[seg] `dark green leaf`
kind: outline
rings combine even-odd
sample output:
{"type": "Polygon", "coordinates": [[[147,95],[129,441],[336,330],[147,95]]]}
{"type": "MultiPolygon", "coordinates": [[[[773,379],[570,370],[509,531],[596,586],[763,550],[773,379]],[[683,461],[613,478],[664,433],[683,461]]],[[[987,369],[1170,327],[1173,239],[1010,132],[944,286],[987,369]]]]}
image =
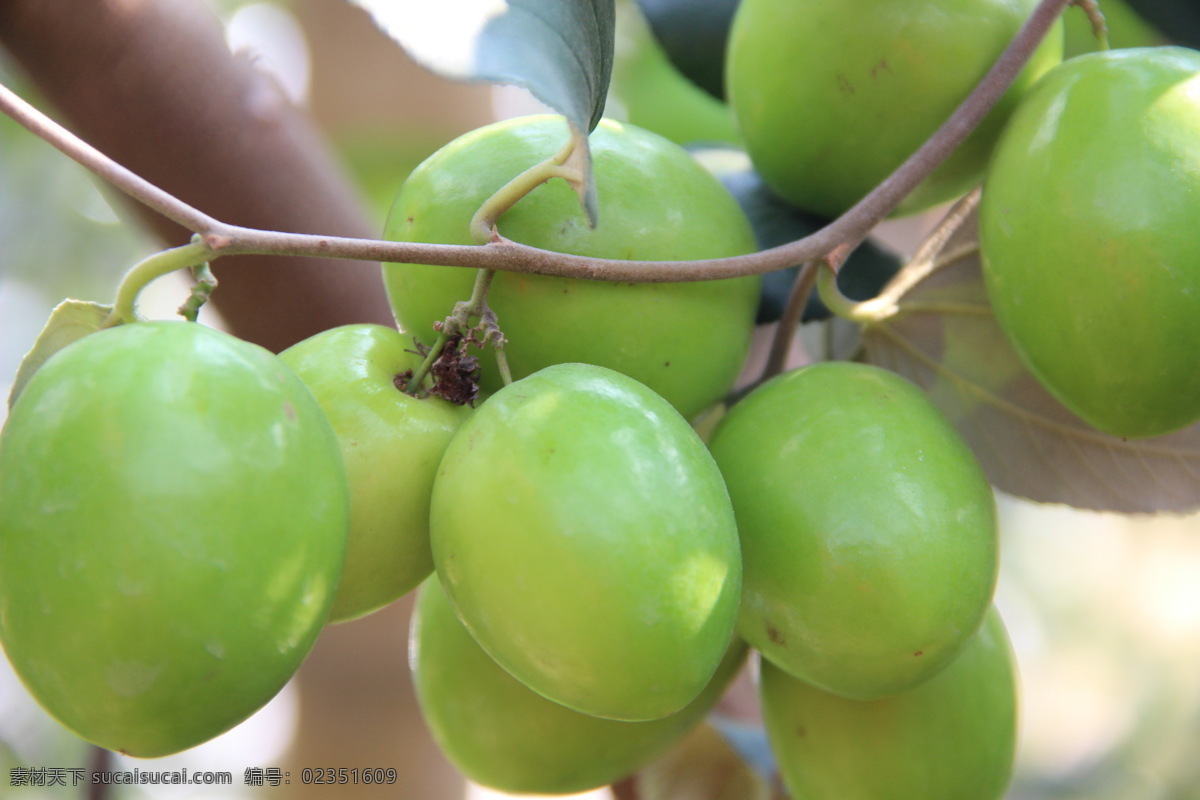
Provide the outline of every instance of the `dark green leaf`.
{"type": "Polygon", "coordinates": [[[641,7],[656,37],[672,62],[686,77],[718,99],[724,99],[724,62],[729,30],[739,0],[638,0],[641,7]]]}
{"type": "MultiPolygon", "coordinates": [[[[1194,0],[1127,0],[1128,4],[1146,20],[1156,27],[1169,41],[1192,48],[1200,48],[1200,5],[1194,0]]],[[[1101,2],[1101,9],[1105,9],[1105,4],[1101,2]]]]}
{"type": "Polygon", "coordinates": [[[1162,437],[1127,440],[1096,431],[1060,404],[1026,369],[993,317],[982,276],[974,214],[967,214],[946,240],[918,255],[884,291],[879,319],[863,327],[866,360],[904,375],[923,388],[968,441],[994,486],[1006,492],[1040,502],[1063,503],[1080,508],[1128,513],[1190,512],[1200,508],[1200,424],[1162,437]]]}

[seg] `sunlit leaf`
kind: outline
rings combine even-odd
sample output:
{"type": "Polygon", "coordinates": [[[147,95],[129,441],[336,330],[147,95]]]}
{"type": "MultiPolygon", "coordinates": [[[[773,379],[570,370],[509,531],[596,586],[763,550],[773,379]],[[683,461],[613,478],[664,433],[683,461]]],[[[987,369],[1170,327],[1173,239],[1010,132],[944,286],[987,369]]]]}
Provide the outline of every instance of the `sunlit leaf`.
{"type": "Polygon", "coordinates": [[[371,14],[378,25],[424,67],[449,78],[512,84],[527,88],[536,98],[566,116],[577,144],[574,165],[582,168],[588,177],[581,195],[593,219],[596,213],[585,137],[601,119],[612,70],[615,23],[614,0],[352,0],[371,14]]]}
{"type": "Polygon", "coordinates": [[[85,301],[66,299],[54,308],[45,326],[29,352],[25,355],[16,374],[8,400],[8,405],[10,409],[25,386],[41,366],[55,353],[83,337],[100,329],[112,310],[110,306],[85,301]]]}
{"type": "Polygon", "coordinates": [[[1062,503],[1081,508],[1129,513],[1186,512],[1200,508],[1200,424],[1163,437],[1126,440],[1095,430],[1054,399],[1023,365],[994,319],[982,279],[974,212],[966,213],[944,242],[918,255],[885,290],[883,298],[895,304],[862,331],[868,361],[904,375],[923,387],[969,442],[992,482],[1000,490],[1036,501],[1062,503]]]}
{"type": "Polygon", "coordinates": [[[638,800],[775,800],[779,796],[765,780],[749,765],[745,762],[716,730],[707,724],[701,724],[665,756],[642,771],[636,778],[638,800]]]}

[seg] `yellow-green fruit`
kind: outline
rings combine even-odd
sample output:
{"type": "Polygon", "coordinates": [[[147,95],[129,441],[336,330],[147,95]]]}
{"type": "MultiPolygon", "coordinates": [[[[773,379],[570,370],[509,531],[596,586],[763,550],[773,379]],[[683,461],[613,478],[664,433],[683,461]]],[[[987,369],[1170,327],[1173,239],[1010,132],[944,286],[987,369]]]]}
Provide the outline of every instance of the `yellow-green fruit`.
{"type": "Polygon", "coordinates": [[[980,624],[990,603],[997,575],[998,549],[994,498],[989,484],[965,442],[919,389],[894,373],[863,364],[834,361],[805,367],[765,383],[734,406],[720,422],[709,443],[735,505],[744,569],[739,634],[778,667],[825,690],[861,699],[882,697],[908,689],[945,667],[980,624]]]}
{"type": "MultiPolygon", "coordinates": [[[[627,284],[500,272],[491,285],[488,299],[508,340],[505,351],[515,379],[555,363],[584,362],[614,369],[646,384],[690,418],[720,399],[736,380],[749,348],[761,281],[756,277],[704,282],[627,284]]],[[[598,226],[590,228],[574,190],[563,180],[553,180],[533,190],[499,219],[498,230],[509,239],[556,252],[615,259],[686,260],[741,255],[755,250],[754,236],[742,211],[721,184],[677,144],[628,124],[602,121],[589,138],[599,207],[598,226]]],[[[512,178],[561,150],[568,138],[565,122],[556,116],[532,116],[499,123],[471,132],[445,146],[416,169],[401,188],[386,225],[385,237],[398,241],[473,244],[468,223],[479,207],[512,178]]],[[[430,344],[435,339],[433,324],[451,313],[456,302],[470,298],[475,274],[473,270],[413,264],[384,264],[383,275],[392,307],[401,328],[430,344]]],[[[483,387],[492,392],[501,385],[493,359],[485,353],[483,387]]]]}
{"type": "Polygon", "coordinates": [[[939,674],[905,693],[879,700],[857,701],[827,693],[793,678],[764,660],[761,673],[761,698],[768,737],[784,781],[793,797],[808,800],[997,800],[1003,796],[1011,778],[1016,746],[1017,680],[1015,660],[1001,618],[993,609],[976,635],[966,644],[958,658],[939,674]]]}
{"type": "Polygon", "coordinates": [[[329,619],[336,622],[356,618],[384,606],[417,586],[434,569],[429,541],[429,501],[438,464],[453,434],[472,411],[471,406],[458,406],[436,396],[418,398],[401,391],[405,378],[419,367],[424,358],[413,350],[411,339],[386,326],[364,324],[339,327],[318,334],[282,352],[279,357],[299,375],[316,397],[338,437],[350,489],[350,524],[345,569],[329,619]]]}
{"type": "Polygon", "coordinates": [[[1097,429],[1122,437],[1147,437],[1171,432],[1200,420],[1200,139],[1200,53],[1183,47],[1160,47],[1111,51],[1076,57],[1044,77],[1014,115],[999,144],[987,178],[979,212],[980,238],[987,289],[997,320],[1027,367],[1063,404],[1097,429]]]}
{"type": "Polygon", "coordinates": [[[511,793],[570,794],[600,787],[625,777],[656,758],[700,720],[713,707],[746,658],[747,646],[735,638],[712,679],[696,699],[669,717],[647,722],[622,722],[583,714],[548,700],[512,677],[482,650],[456,616],[436,578],[431,578],[421,588],[414,613],[410,657],[418,699],[425,719],[441,749],[456,766],[477,783],[511,793]]]}
{"type": "Polygon", "coordinates": [[[103,747],[141,757],[162,756],[193,747],[235,726],[270,700],[290,679],[324,625],[342,572],[348,521],[347,483],[334,435],[313,396],[284,363],[264,349],[193,322],[132,323],[90,334],[53,355],[35,374],[12,408],[0,439],[0,639],[17,674],[42,706],[76,734],[103,747]]]}
{"type": "Polygon", "coordinates": [[[446,451],[435,482],[431,508],[431,542],[438,575],[460,618],[483,648],[510,673],[544,696],[583,713],[630,721],[657,719],[679,711],[703,691],[726,651],[736,619],[740,591],[741,561],[733,510],[719,471],[698,436],[668,403],[637,382],[611,370],[583,363],[550,366],[495,393],[462,426],[446,451]]]}
{"type": "MultiPolygon", "coordinates": [[[[775,192],[801,208],[830,217],[838,216],[874,188],[931,136],[987,72],[1037,4],[1035,0],[924,0],[915,3],[892,0],[741,0],[730,32],[726,85],[745,146],[759,173],[775,192]]],[[[1023,93],[1062,57],[1062,27],[1057,25],[995,109],[957,151],[906,200],[902,210],[914,212],[962,193],[981,180],[993,144],[1023,93]]]]}

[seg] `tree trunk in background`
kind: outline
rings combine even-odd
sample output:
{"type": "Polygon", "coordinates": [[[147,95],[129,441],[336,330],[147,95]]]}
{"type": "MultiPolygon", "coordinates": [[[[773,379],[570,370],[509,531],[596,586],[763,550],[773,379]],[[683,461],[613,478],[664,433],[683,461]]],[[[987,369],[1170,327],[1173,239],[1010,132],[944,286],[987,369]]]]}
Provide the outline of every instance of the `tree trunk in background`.
{"type": "MultiPolygon", "coordinates": [[[[90,0],[65,7],[40,0],[7,0],[0,4],[0,41],[74,132],[146,179],[214,217],[233,224],[296,232],[367,237],[375,233],[356,194],[307,117],[293,109],[272,81],[229,52],[218,21],[202,0],[90,0]]],[[[235,334],[277,351],[320,330],[353,321],[391,322],[376,266],[362,262],[268,256],[234,256],[220,259],[213,268],[221,284],[213,300],[235,334]]],[[[135,212],[169,245],[186,243],[189,233],[139,206],[135,212]]]]}
{"type": "Polygon", "coordinates": [[[369,14],[346,0],[292,0],[291,8],[308,32],[312,64],[310,111],[323,129],[340,138],[344,134],[387,132],[399,145],[410,139],[428,140],[435,148],[458,135],[493,121],[490,85],[446,80],[416,65],[401,48],[377,28],[369,14]]]}

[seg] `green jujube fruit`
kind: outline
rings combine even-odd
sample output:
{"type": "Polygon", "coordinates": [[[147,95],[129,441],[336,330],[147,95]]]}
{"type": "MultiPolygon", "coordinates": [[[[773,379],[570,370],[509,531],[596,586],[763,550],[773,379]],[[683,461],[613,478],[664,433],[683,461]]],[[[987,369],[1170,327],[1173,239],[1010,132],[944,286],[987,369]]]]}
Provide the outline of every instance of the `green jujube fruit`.
{"type": "Polygon", "coordinates": [[[792,677],[765,660],[761,667],[761,698],[767,735],[791,797],[821,800],[1000,800],[1012,777],[1017,735],[1017,676],[1014,656],[1001,618],[994,608],[957,658],[938,675],[901,695],[870,701],[856,701],[824,692],[792,677]]]}
{"type": "Polygon", "coordinates": [[[549,367],[506,387],[489,398],[459,430],[448,447],[435,480],[431,510],[431,543],[438,576],[460,618],[483,648],[511,674],[542,695],[585,714],[629,721],[658,719],[678,711],[695,698],[712,677],[728,645],[737,614],[741,567],[733,510],[719,471],[698,436],[667,402],[633,379],[596,365],[568,364],[549,367]]]}
{"type": "Polygon", "coordinates": [[[411,341],[393,328],[371,324],[346,325],[319,333],[283,351],[279,357],[304,381],[319,402],[338,438],[349,484],[351,509],[345,569],[329,620],[337,623],[371,613],[414,588],[433,571],[428,525],[430,494],[440,459],[453,434],[473,410],[434,396],[419,398],[402,392],[404,377],[418,369],[424,358],[411,349],[411,341]]]}
{"type": "Polygon", "coordinates": [[[1150,437],[1180,429],[1200,419],[1200,86],[1200,52],[1176,47],[1129,49],[1084,55],[1066,62],[1035,87],[1013,117],[998,146],[986,180],[979,213],[981,246],[987,290],[999,323],[1027,367],[1065,406],[1099,430],[1121,437],[1150,437]]]}
{"type": "MultiPolygon", "coordinates": [[[[716,281],[632,284],[499,272],[492,282],[487,299],[507,339],[506,355],[515,379],[556,363],[584,362],[612,368],[643,382],[690,418],[712,405],[732,386],[748,353],[761,281],[757,276],[716,281]]],[[[508,239],[555,252],[623,260],[690,260],[741,255],[755,251],[755,239],[744,214],[719,182],[678,145],[630,124],[603,120],[589,138],[600,219],[591,229],[573,189],[557,178],[532,190],[498,220],[498,231],[508,239]]],[[[400,189],[385,228],[385,239],[411,242],[473,244],[468,223],[483,203],[515,176],[558,152],[567,141],[567,126],[560,117],[541,115],[495,123],[457,138],[417,167],[400,189]]],[[[449,267],[390,263],[383,266],[384,283],[400,328],[431,345],[436,336],[433,326],[471,296],[476,271],[449,267]]],[[[502,385],[491,352],[481,357],[484,390],[495,391],[502,385]]]]}
{"type": "Polygon", "coordinates": [[[678,712],[661,719],[644,722],[622,722],[583,714],[548,700],[511,676],[482,650],[456,616],[435,576],[419,589],[411,636],[410,658],[417,695],[425,721],[443,752],[471,781],[503,791],[521,794],[573,794],[606,785],[629,775],[658,757],[710,711],[743,663],[749,648],[735,636],[716,673],[698,697],[678,712]]]}
{"type": "Polygon", "coordinates": [[[193,322],[150,322],[125,325],[89,335],[55,354],[36,373],[16,402],[0,437],[0,639],[16,672],[41,706],[81,737],[111,750],[142,757],[164,756],[199,744],[236,725],[271,699],[293,675],[325,623],[343,570],[349,499],[337,441],[320,408],[303,383],[278,358],[262,348],[193,322]]]}
{"type": "Polygon", "coordinates": [[[743,597],[738,632],[767,659],[796,677],[835,693],[862,700],[898,693],[925,680],[946,666],[980,624],[990,603],[997,577],[998,549],[995,501],[989,484],[967,445],[918,388],[895,374],[862,363],[834,362],[813,365],[779,376],[756,389],[727,412],[709,443],[734,503],[743,556],[743,597]]]}
{"type": "MultiPolygon", "coordinates": [[[[925,0],[911,3],[894,0],[741,0],[731,28],[726,67],[728,96],[747,150],[759,173],[774,191],[800,208],[832,218],[841,214],[878,185],[934,133],[989,70],[1037,4],[1036,0],[925,0]]],[[[981,179],[993,144],[1023,93],[1062,58],[1062,27],[1057,24],[995,108],[957,150],[905,200],[901,211],[914,212],[966,192],[981,179]]]]}

